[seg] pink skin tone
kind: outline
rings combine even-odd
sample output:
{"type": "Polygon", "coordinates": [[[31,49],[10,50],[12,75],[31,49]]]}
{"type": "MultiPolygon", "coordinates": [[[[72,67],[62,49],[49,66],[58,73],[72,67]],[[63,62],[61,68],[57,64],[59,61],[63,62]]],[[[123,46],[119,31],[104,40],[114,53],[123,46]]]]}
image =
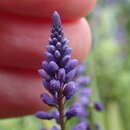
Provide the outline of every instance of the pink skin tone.
{"type": "Polygon", "coordinates": [[[73,48],[73,54],[72,52],[73,57],[78,58],[81,62],[86,56],[91,46],[91,32],[89,26],[87,22],[83,17],[91,11],[95,5],[96,1],[94,0],[80,1],[82,0],[71,0],[73,1],[67,0],[51,0],[25,0],[21,1],[13,0],[5,0],[0,2],[0,62],[0,100],[1,104],[0,111],[0,118],[4,118],[11,117],[21,116],[35,113],[36,111],[41,110],[48,111],[49,107],[41,102],[39,98],[39,95],[44,92],[42,85],[41,80],[37,73],[37,69],[40,68],[40,63],[43,59],[43,52],[47,43],[50,31],[50,18],[51,14],[54,10],[58,10],[62,17],[63,21],[65,35],[71,42],[70,46],[73,48]]]}

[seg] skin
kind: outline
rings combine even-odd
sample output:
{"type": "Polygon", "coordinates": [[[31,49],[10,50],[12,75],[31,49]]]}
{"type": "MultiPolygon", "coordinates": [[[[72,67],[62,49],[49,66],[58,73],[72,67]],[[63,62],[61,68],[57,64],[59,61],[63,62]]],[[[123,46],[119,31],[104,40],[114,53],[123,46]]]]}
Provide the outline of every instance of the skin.
{"type": "Polygon", "coordinates": [[[25,0],[21,1],[13,0],[5,0],[0,2],[0,62],[0,100],[1,104],[0,111],[0,118],[4,118],[11,117],[21,116],[35,113],[36,111],[41,110],[48,111],[49,107],[41,102],[39,98],[40,94],[45,92],[42,85],[41,80],[37,73],[37,69],[40,68],[40,61],[44,60],[43,53],[45,50],[45,46],[49,43],[47,43],[51,27],[50,18],[51,14],[54,10],[58,10],[61,15],[63,21],[65,36],[71,41],[70,45],[73,49],[72,57],[79,59],[81,61],[85,58],[88,53],[91,46],[91,32],[89,26],[87,22],[83,17],[91,11],[95,4],[95,0],[86,0],[88,1],[74,0],[58,0],[25,0]]]}

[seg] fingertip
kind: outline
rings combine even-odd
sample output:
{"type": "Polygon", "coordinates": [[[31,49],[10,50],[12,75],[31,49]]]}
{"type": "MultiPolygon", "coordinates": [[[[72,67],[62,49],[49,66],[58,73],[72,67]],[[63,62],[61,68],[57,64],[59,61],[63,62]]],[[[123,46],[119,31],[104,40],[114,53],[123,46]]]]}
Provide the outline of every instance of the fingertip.
{"type": "Polygon", "coordinates": [[[91,31],[88,23],[86,19],[82,18],[83,19],[77,20],[76,26],[72,27],[70,24],[66,25],[66,28],[64,28],[66,36],[70,41],[70,45],[73,49],[72,56],[75,58],[79,59],[81,62],[85,60],[85,59],[88,54],[91,47],[91,31]],[[71,27],[71,28],[69,27],[70,25],[71,27]]]}
{"type": "Polygon", "coordinates": [[[0,1],[0,7],[1,11],[5,11],[9,13],[12,13],[18,15],[28,16],[39,17],[46,18],[50,18],[51,14],[56,10],[62,15],[63,19],[72,20],[74,20],[83,17],[87,15],[92,11],[95,6],[96,2],[96,0],[30,0],[32,1],[28,0],[24,1],[20,0],[3,0],[5,1],[0,1]]]}

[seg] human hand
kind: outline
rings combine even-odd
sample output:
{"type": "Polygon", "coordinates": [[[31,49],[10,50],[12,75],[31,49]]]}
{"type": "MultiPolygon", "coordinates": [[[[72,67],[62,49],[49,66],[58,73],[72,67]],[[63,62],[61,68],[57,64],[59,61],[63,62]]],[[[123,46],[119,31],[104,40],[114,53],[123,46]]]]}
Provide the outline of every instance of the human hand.
{"type": "Polygon", "coordinates": [[[43,91],[41,80],[37,74],[37,69],[40,68],[40,63],[42,59],[43,53],[47,44],[48,39],[50,30],[50,17],[54,10],[57,10],[60,14],[63,20],[65,36],[69,39],[71,43],[70,45],[73,49],[73,57],[77,58],[82,61],[85,57],[90,49],[91,43],[91,35],[90,31],[89,26],[86,21],[83,17],[91,11],[95,4],[96,0],[80,1],[82,0],[61,0],[63,1],[57,0],[52,1],[50,0],[27,0],[23,1],[11,0],[0,1],[0,62],[0,100],[1,104],[0,111],[0,117],[9,117],[20,116],[34,113],[38,110],[42,110],[46,111],[50,107],[48,107],[40,101],[39,96],[43,91]]]}

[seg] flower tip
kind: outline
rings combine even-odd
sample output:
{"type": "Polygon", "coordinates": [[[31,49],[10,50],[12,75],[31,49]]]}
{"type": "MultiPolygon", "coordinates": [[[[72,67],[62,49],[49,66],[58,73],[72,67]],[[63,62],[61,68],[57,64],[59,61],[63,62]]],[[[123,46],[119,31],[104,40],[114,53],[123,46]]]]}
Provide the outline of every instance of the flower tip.
{"type": "Polygon", "coordinates": [[[61,24],[61,19],[59,13],[56,11],[55,10],[52,16],[53,25],[56,26],[62,25],[61,24]]]}
{"type": "Polygon", "coordinates": [[[53,13],[53,15],[59,15],[58,11],[55,10],[53,13]]]}

